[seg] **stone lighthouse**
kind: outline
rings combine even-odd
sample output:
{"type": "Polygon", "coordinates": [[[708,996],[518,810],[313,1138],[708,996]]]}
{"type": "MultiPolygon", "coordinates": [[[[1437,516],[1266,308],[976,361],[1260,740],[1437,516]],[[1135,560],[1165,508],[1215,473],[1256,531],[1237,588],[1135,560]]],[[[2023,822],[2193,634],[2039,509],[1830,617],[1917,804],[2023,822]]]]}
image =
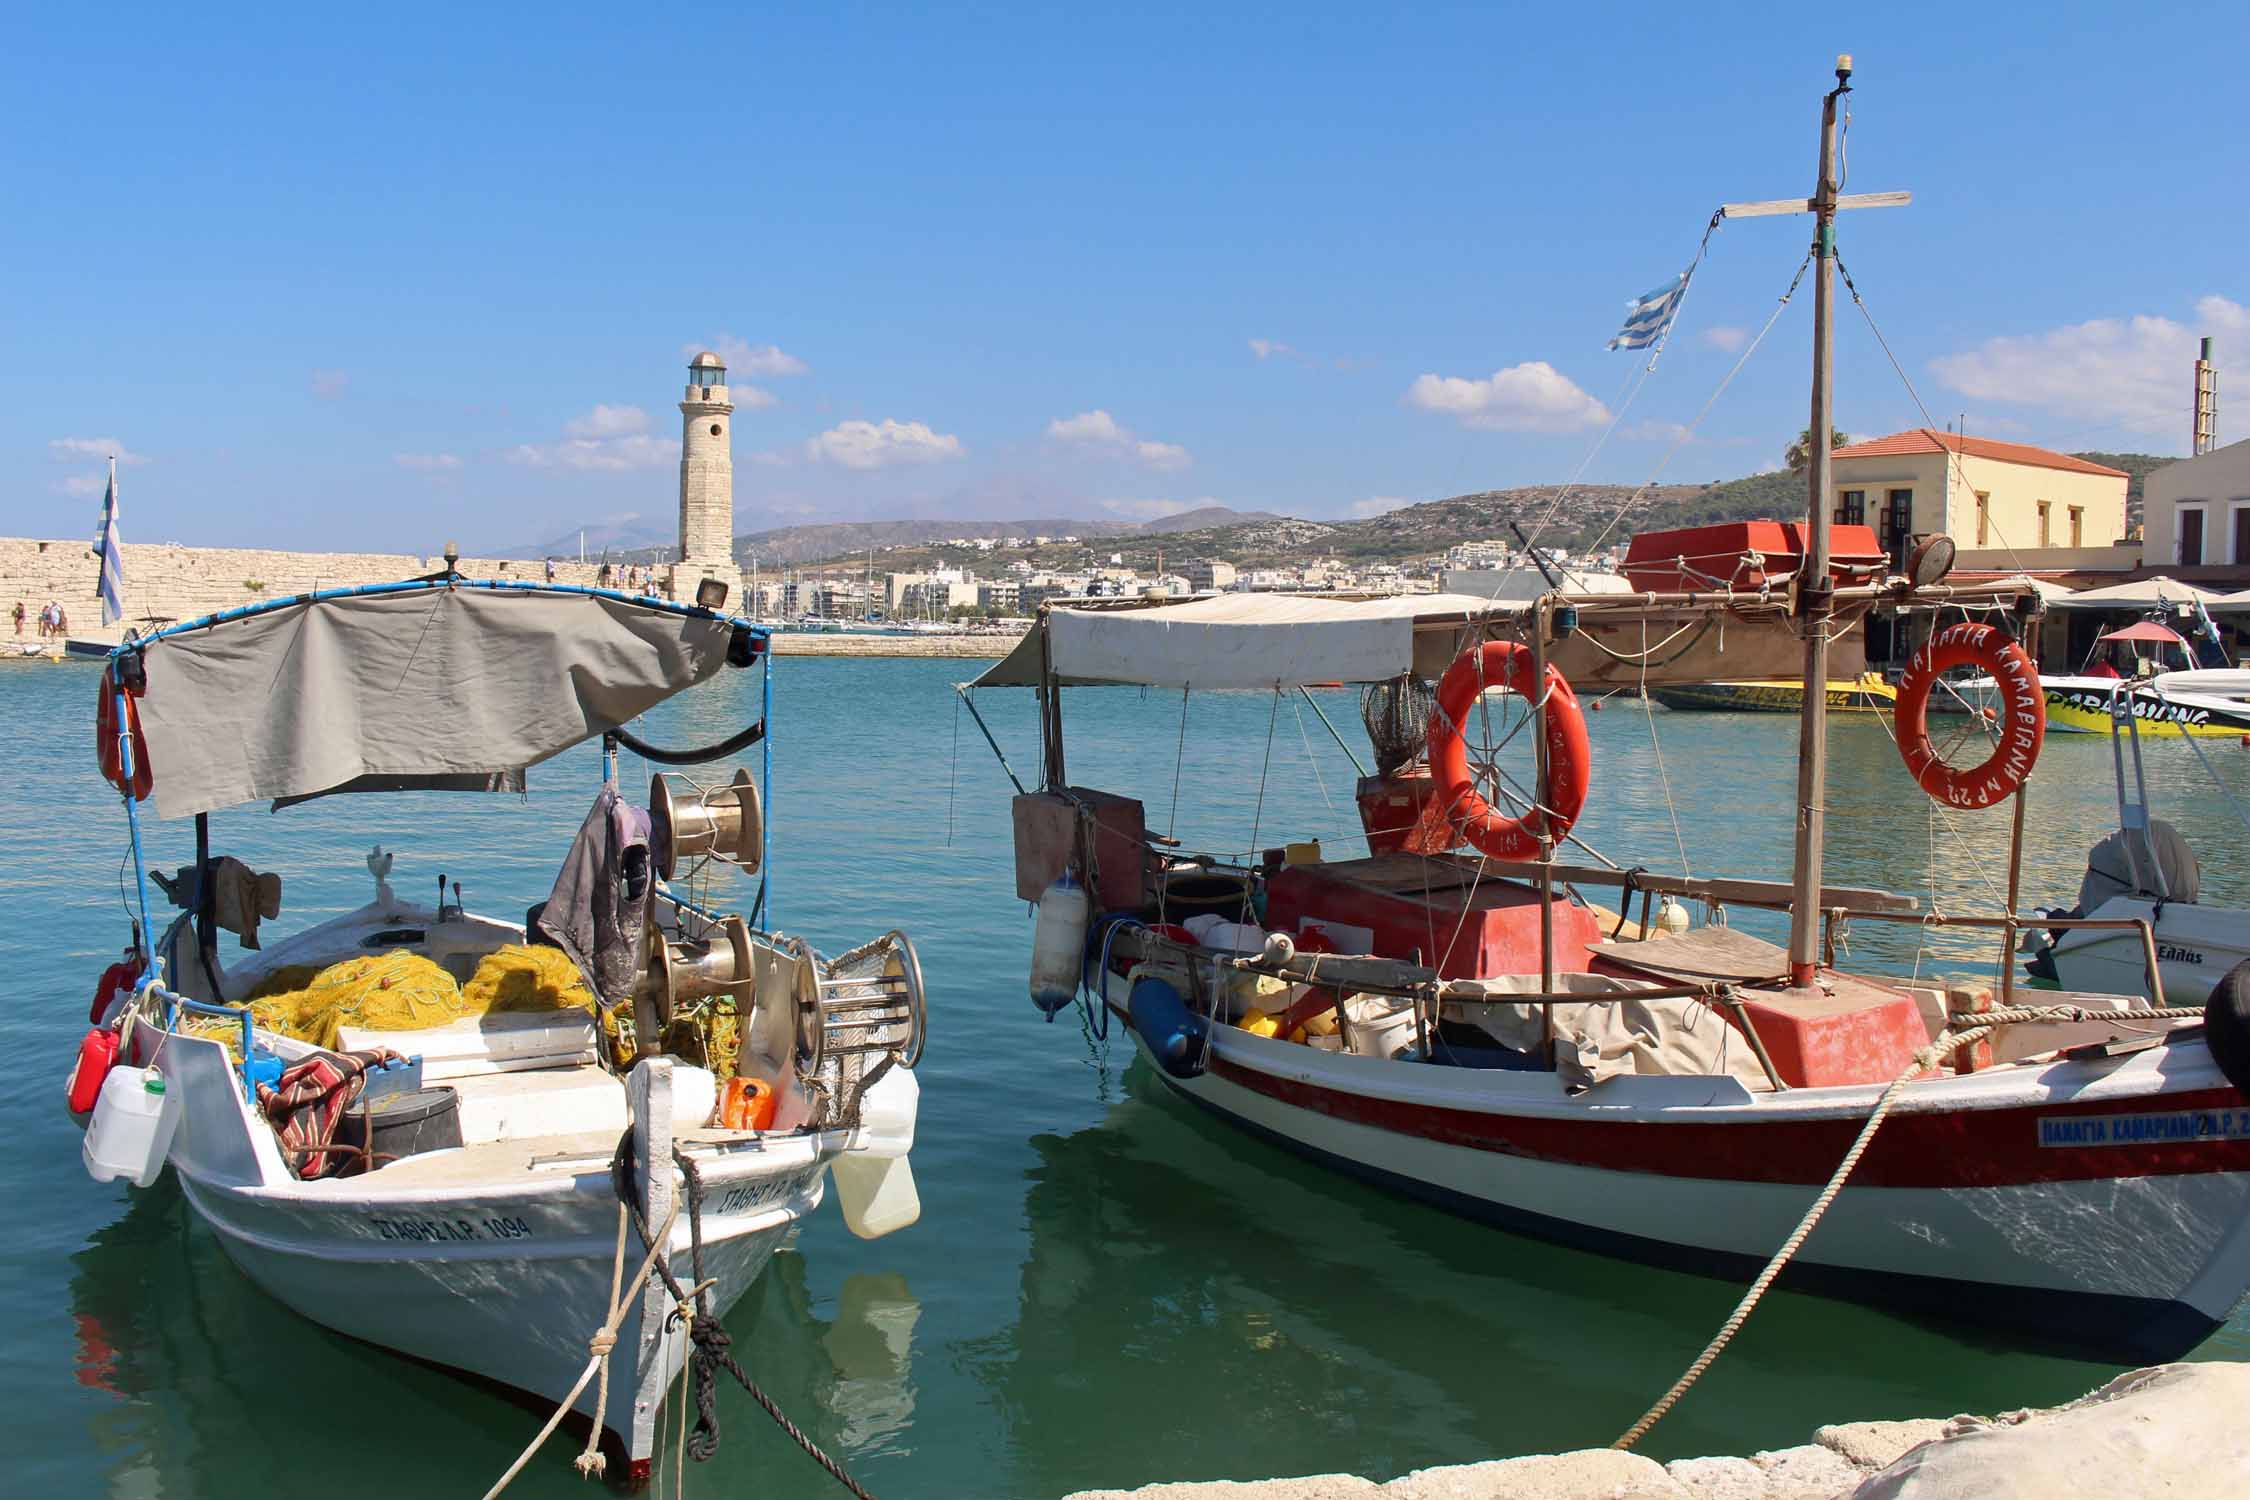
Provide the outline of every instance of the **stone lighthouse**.
{"type": "Polygon", "coordinates": [[[741,598],[741,577],[732,555],[733,527],[731,441],[731,415],[735,409],[728,396],[726,367],[716,352],[698,352],[688,367],[688,382],[680,408],[684,420],[680,472],[680,556],[675,575],[675,593],[683,599],[693,599],[698,582],[710,577],[728,584],[728,608],[745,610],[749,603],[741,598]]]}

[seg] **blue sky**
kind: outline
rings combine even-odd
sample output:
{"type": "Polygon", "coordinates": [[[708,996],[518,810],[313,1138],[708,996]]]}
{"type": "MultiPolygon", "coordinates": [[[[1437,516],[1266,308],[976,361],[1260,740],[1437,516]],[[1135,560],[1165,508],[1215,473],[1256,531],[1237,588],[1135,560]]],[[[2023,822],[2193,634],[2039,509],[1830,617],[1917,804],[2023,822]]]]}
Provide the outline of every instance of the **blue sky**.
{"type": "MultiPolygon", "coordinates": [[[[1966,410],[1970,431],[2069,448],[2183,449],[2192,336],[2218,336],[2223,399],[2249,403],[2249,132],[2239,95],[2250,8],[1870,6],[1808,22],[1801,7],[1146,8],[1106,17],[1068,8],[746,10],[553,6],[523,9],[56,7],[15,13],[0,61],[0,270],[0,532],[73,537],[92,528],[100,451],[121,447],[128,539],[415,551],[527,541],[628,514],[670,527],[685,354],[715,344],[736,362],[736,440],[738,528],[895,515],[1142,517],[1202,502],[1337,517],[1478,488],[1562,480],[1592,451],[1636,367],[1603,349],[1628,299],[1678,271],[1718,202],[1808,191],[1819,96],[1836,50],[1856,53],[1850,189],[1912,188],[1915,206],[1848,215],[1841,249],[1906,370],[1940,422],[1966,410]]],[[[1666,357],[1587,469],[1599,481],[1646,480],[1767,315],[1803,251],[1806,220],[1756,219],[1721,229],[1666,357]]],[[[1663,476],[1698,481],[1770,467],[1803,420],[1810,296],[1803,292],[1663,476]]],[[[1839,324],[1840,424],[1866,434],[1917,424],[1920,413],[1855,315],[1839,324]]],[[[2221,440],[2250,430],[2222,404],[2221,440]]]]}

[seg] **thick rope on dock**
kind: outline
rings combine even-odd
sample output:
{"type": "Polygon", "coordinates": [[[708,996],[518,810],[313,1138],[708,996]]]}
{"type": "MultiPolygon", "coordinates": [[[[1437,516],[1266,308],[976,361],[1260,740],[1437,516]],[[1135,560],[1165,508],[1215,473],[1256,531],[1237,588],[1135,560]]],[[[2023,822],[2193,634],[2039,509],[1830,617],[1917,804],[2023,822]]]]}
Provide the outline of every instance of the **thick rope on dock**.
{"type": "Polygon", "coordinates": [[[1979,1013],[1974,1025],[1947,1030],[1915,1054],[1912,1064],[1887,1086],[1849,1149],[1800,1222],[1765,1266],[1713,1338],[1679,1378],[1635,1424],[1609,1446],[1616,1450],[1629,1450],[1652,1429],[1707,1370],[1738,1333],[1776,1278],[1792,1259],[1839,1194],[1905,1087],[1955,1049],[1979,1042],[2002,1026],[2028,1022],[2202,1019],[2202,1009],[2177,1007],[2125,1012],[2073,1006],[2021,1007],[1979,1013]]]}

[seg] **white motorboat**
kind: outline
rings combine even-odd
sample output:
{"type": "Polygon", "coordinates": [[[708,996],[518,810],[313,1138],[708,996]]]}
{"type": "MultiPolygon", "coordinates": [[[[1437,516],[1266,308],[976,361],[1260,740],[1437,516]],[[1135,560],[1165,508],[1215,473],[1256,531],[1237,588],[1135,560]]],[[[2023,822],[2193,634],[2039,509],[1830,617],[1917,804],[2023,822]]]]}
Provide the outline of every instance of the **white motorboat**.
{"type": "MultiPolygon", "coordinates": [[[[521,789],[525,769],[591,737],[618,736],[643,711],[733,666],[770,670],[762,629],[709,610],[614,592],[446,576],[279,600],[161,630],[119,649],[105,675],[104,771],[124,788],[140,865],[142,797],[163,817],[196,820],[197,861],[175,892],[186,908],[154,945],[137,945],[82,1053],[72,1105],[97,1101],[86,1145],[90,1170],[149,1183],[169,1164],[192,1208],[254,1284],[326,1328],[571,1409],[633,1477],[646,1478],[662,1413],[690,1347],[683,1293],[703,1318],[722,1318],[833,1179],[850,1228],[870,1237],[906,1226],[919,1214],[910,1172],[924,1015],[918,958],[897,931],[831,960],[796,939],[712,909],[712,871],[758,876],[752,922],[771,910],[756,778],[700,790],[659,775],[652,820],[616,797],[614,739],[605,754],[604,816],[588,820],[597,854],[611,827],[648,830],[646,866],[626,855],[585,886],[612,907],[616,940],[583,953],[573,914],[537,908],[523,922],[467,912],[440,887],[436,906],[404,902],[387,879],[393,855],[371,855],[375,900],[222,965],[213,926],[228,919],[228,879],[263,879],[208,852],[209,814],[224,807],[350,792],[521,789]],[[389,966],[307,1037],[308,1000],[368,965],[389,966]],[[604,1376],[589,1340],[603,1327],[614,1337],[604,1376]]],[[[764,720],[711,751],[729,755],[762,737],[764,720]]]]}
{"type": "MultiPolygon", "coordinates": [[[[2147,790],[2141,736],[2153,732],[2148,715],[2123,709],[2127,692],[2167,692],[2172,679],[2194,678],[2250,693],[2250,672],[2210,670],[2165,674],[2144,685],[2113,683],[2103,712],[2111,737],[2120,827],[2093,847],[2076,904],[2057,915],[2096,919],[2112,926],[2061,928],[2031,940],[2030,973],[2068,990],[2136,996],[2149,995],[2149,961],[2153,954],[2167,999],[2201,1003],[2236,966],[2250,961],[2250,910],[2201,904],[2201,864],[2190,842],[2174,824],[2153,814],[2147,790]]],[[[2235,801],[2197,741],[2201,730],[2175,728],[2249,830],[2250,816],[2235,801]]]]}

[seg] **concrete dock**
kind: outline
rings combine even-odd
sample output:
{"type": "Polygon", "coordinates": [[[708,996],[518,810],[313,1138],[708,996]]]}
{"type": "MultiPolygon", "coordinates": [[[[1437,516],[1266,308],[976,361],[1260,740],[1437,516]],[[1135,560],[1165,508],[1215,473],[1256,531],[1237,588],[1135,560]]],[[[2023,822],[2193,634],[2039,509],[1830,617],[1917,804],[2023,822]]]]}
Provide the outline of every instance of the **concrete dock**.
{"type": "Polygon", "coordinates": [[[1662,1463],[1635,1453],[1596,1449],[1417,1470],[1385,1482],[1340,1473],[1274,1480],[1186,1482],[1077,1492],[1064,1500],[1973,1500],[2042,1500],[2071,1494],[2107,1500],[2228,1500],[2250,1494],[2250,1429],[2239,1418],[2250,1401],[2250,1364],[2213,1361],[2165,1365],[2131,1372],[2064,1406],[1980,1416],[1856,1422],[1818,1428],[1807,1444],[1739,1457],[1688,1458],[1662,1463]]]}

